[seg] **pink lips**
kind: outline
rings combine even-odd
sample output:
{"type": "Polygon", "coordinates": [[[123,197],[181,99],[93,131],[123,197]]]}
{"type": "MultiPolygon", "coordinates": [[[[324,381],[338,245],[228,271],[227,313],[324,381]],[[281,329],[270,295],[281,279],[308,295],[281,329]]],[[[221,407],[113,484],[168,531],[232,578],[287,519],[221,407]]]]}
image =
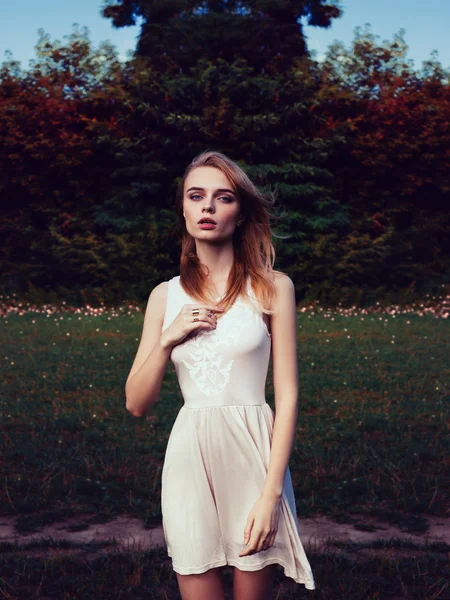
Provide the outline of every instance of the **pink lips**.
{"type": "Polygon", "coordinates": [[[210,229],[214,228],[216,224],[214,223],[208,222],[204,222],[199,224],[202,229],[210,229]]]}

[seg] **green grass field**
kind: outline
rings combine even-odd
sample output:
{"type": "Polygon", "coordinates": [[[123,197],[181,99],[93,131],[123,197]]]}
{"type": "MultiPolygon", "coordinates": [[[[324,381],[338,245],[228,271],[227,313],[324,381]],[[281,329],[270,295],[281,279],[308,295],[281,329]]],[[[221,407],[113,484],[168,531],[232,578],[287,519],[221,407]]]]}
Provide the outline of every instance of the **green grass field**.
{"type": "MultiPolygon", "coordinates": [[[[18,515],[17,527],[20,532],[38,531],[43,522],[57,521],[77,513],[92,513],[105,520],[124,513],[140,517],[148,527],[161,523],[160,498],[161,471],[170,429],[183,402],[171,361],[168,365],[159,401],[148,416],[136,419],[125,410],[124,385],[136,352],[143,321],[142,311],[127,307],[95,313],[91,308],[48,313],[17,308],[0,319],[2,372],[0,462],[2,481],[0,496],[1,516],[18,515]]],[[[414,532],[425,530],[423,514],[444,516],[448,512],[450,337],[450,320],[419,308],[415,312],[329,311],[316,308],[298,311],[299,407],[297,434],[290,465],[299,517],[321,512],[336,519],[351,519],[353,513],[377,515],[414,532]],[[405,520],[405,512],[417,515],[405,520]]],[[[309,558],[316,578],[325,586],[314,598],[374,599],[392,597],[449,598],[432,587],[441,578],[446,556],[431,552],[423,557],[425,571],[418,570],[417,559],[408,566],[400,560],[374,559],[363,567],[342,564],[347,558],[314,554],[309,558]],[[404,569],[418,595],[402,596],[394,584],[404,569]]],[[[45,597],[70,598],[177,598],[175,576],[165,567],[155,568],[156,553],[139,553],[139,557],[105,558],[96,582],[73,590],[68,582],[64,594],[45,597]],[[139,577],[132,580],[125,573],[138,568],[151,561],[145,585],[139,577]]],[[[4,544],[0,556],[4,564],[1,573],[18,570],[11,548],[4,544]]],[[[267,383],[267,400],[275,411],[270,365],[267,383]]],[[[73,567],[61,563],[48,581],[54,581],[73,567]]],[[[8,591],[12,598],[29,597],[18,595],[16,578],[8,591]]],[[[295,586],[295,597],[312,598],[311,593],[295,586]]],[[[33,567],[25,560],[22,573],[33,567]]],[[[84,567],[78,564],[81,583],[84,567]]]]}

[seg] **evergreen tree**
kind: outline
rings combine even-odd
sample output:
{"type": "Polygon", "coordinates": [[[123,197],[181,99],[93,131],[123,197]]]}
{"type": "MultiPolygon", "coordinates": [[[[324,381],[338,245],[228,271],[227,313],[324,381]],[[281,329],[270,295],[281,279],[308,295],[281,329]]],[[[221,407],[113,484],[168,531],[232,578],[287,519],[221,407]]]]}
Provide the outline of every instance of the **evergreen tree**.
{"type": "MultiPolygon", "coordinates": [[[[178,180],[187,165],[196,154],[206,149],[220,150],[237,161],[258,184],[276,190],[286,218],[276,229],[277,266],[290,272],[294,279],[312,259],[314,240],[325,232],[335,232],[347,223],[346,210],[335,201],[333,195],[333,178],[323,165],[333,141],[320,139],[321,117],[310,110],[318,83],[316,65],[309,59],[299,19],[308,15],[311,23],[327,27],[339,13],[338,8],[320,2],[284,2],[279,0],[261,1],[156,2],[143,0],[116,4],[105,9],[105,15],[113,19],[116,26],[131,24],[137,15],[145,18],[135,60],[127,66],[133,73],[125,84],[132,103],[124,124],[125,135],[115,141],[123,159],[121,167],[112,174],[117,190],[103,211],[121,216],[142,211],[142,204],[164,210],[170,207],[178,180]]],[[[305,291],[299,281],[297,291],[305,291]]]]}
{"type": "Polygon", "coordinates": [[[307,51],[300,21],[303,17],[308,18],[310,25],[329,27],[333,19],[340,15],[340,9],[321,0],[130,0],[122,0],[106,6],[102,14],[111,19],[116,28],[134,24],[138,16],[144,18],[136,52],[137,56],[148,58],[151,65],[162,70],[187,71],[201,59],[214,62],[219,58],[231,64],[238,59],[242,59],[257,72],[272,71],[280,72],[291,67],[292,57],[302,57],[307,51]]]}

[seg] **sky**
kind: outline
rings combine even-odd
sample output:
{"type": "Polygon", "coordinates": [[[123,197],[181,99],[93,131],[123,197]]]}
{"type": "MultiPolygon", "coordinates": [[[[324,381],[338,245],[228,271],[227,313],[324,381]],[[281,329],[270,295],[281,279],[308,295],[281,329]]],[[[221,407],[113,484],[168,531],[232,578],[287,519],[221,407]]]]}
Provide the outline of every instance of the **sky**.
{"type": "MultiPolygon", "coordinates": [[[[342,17],[333,21],[329,29],[308,26],[305,20],[302,21],[308,47],[319,61],[333,41],[339,40],[349,49],[355,36],[355,27],[359,26],[364,29],[365,24],[369,22],[371,32],[378,37],[380,43],[386,40],[392,41],[395,34],[404,29],[404,38],[409,48],[407,58],[414,60],[414,66],[419,69],[423,61],[429,59],[433,50],[438,50],[437,58],[444,68],[450,68],[450,38],[449,34],[450,14],[450,0],[340,0],[336,2],[343,10],[342,17]]],[[[89,29],[89,37],[96,48],[101,41],[108,40],[116,47],[121,60],[126,60],[129,50],[134,50],[140,29],[139,25],[117,29],[113,27],[110,20],[101,16],[102,0],[32,0],[17,0],[3,3],[0,13],[0,64],[6,59],[5,50],[11,50],[14,60],[19,60],[23,69],[28,67],[29,60],[35,58],[34,47],[39,38],[38,29],[42,28],[52,41],[57,40],[64,41],[64,37],[72,32],[74,22],[89,29]]]]}

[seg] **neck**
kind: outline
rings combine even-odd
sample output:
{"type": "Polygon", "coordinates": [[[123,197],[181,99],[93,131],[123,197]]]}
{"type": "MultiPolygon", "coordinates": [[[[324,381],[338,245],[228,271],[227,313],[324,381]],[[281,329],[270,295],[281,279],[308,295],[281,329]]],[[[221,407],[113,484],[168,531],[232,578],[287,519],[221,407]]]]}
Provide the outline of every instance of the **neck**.
{"type": "Polygon", "coordinates": [[[213,244],[200,240],[196,240],[196,253],[201,264],[207,267],[209,275],[209,279],[213,281],[217,285],[226,284],[233,265],[234,257],[234,249],[231,241],[222,245],[218,244],[213,244]]]}

